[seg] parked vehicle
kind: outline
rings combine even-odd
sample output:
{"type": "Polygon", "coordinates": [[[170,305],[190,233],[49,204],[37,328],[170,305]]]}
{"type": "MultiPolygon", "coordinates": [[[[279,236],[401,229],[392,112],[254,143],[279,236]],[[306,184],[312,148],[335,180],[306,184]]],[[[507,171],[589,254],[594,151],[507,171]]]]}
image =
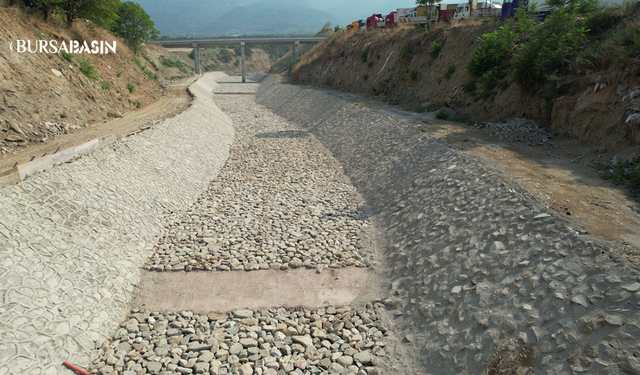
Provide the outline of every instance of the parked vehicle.
{"type": "Polygon", "coordinates": [[[381,23],[383,28],[384,26],[384,19],[381,14],[373,14],[373,15],[367,18],[366,21],[366,27],[367,29],[372,28],[376,28],[381,23]]]}
{"type": "Polygon", "coordinates": [[[359,27],[359,21],[355,21],[346,26],[347,31],[358,31],[359,27]]]}
{"type": "Polygon", "coordinates": [[[366,30],[366,20],[360,20],[358,21],[359,25],[358,27],[359,29],[360,30],[366,30]]]}
{"type": "Polygon", "coordinates": [[[454,22],[459,22],[472,16],[480,18],[484,18],[495,17],[501,16],[502,12],[501,10],[502,6],[499,4],[488,1],[479,4],[474,0],[466,3],[462,3],[457,5],[453,19],[454,22]]]}
{"type": "MultiPolygon", "coordinates": [[[[396,12],[397,14],[397,23],[400,24],[402,23],[407,24],[417,24],[422,26],[427,23],[427,19],[426,15],[420,16],[418,14],[418,8],[398,8],[396,12]]],[[[425,7],[418,7],[421,8],[427,8],[425,7]]]]}
{"type": "Polygon", "coordinates": [[[501,19],[505,19],[512,15],[516,13],[517,9],[522,6],[528,6],[528,0],[504,0],[503,3],[501,13],[501,19]]]}
{"type": "MultiPolygon", "coordinates": [[[[519,7],[528,7],[530,1],[526,0],[504,0],[502,5],[501,18],[505,19],[515,14],[519,7]]],[[[536,8],[535,18],[539,21],[543,21],[545,17],[551,10],[549,6],[544,2],[538,4],[536,8]]]]}
{"type": "Polygon", "coordinates": [[[397,12],[395,11],[391,11],[385,18],[385,22],[384,27],[387,28],[391,28],[396,26],[397,24],[397,12]]]}
{"type": "Polygon", "coordinates": [[[457,5],[455,4],[447,4],[439,3],[437,9],[438,15],[437,20],[438,18],[438,22],[449,22],[453,20],[453,16],[454,16],[457,5]]]}

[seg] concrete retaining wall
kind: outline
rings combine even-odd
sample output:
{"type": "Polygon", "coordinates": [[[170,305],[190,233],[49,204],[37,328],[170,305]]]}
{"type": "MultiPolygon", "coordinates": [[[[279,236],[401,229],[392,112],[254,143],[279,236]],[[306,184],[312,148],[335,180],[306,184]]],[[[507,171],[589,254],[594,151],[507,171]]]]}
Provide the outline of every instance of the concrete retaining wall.
{"type": "Polygon", "coordinates": [[[96,151],[74,162],[37,173],[18,184],[0,188],[0,294],[3,300],[0,309],[0,374],[66,374],[70,372],[61,365],[64,360],[82,366],[88,366],[97,346],[106,340],[127,314],[134,286],[139,280],[141,267],[150,254],[154,241],[161,233],[172,212],[188,208],[219,172],[226,160],[234,135],[232,121],[216,107],[212,100],[212,92],[217,86],[215,79],[226,75],[221,73],[205,75],[189,87],[195,98],[186,111],[147,130],[96,151]]]}
{"type": "Polygon", "coordinates": [[[528,349],[523,363],[533,367],[536,374],[565,374],[578,372],[606,374],[640,374],[640,309],[640,270],[637,265],[615,254],[615,245],[573,232],[568,222],[518,186],[505,180],[496,167],[485,161],[457,150],[383,114],[356,107],[325,91],[278,84],[272,77],[265,79],[256,97],[258,102],[309,130],[332,152],[379,219],[384,229],[386,261],[389,268],[389,302],[398,314],[396,332],[401,335],[409,357],[418,360],[405,373],[446,374],[485,374],[487,361],[505,344],[520,352],[514,345],[528,349]]]}

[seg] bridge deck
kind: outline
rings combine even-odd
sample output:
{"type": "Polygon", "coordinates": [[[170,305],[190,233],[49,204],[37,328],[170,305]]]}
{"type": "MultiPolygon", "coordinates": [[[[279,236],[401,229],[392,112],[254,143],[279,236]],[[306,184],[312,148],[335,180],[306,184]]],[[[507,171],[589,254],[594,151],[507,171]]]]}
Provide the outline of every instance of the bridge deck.
{"type": "Polygon", "coordinates": [[[223,38],[201,39],[168,40],[152,41],[147,43],[161,45],[166,48],[195,48],[194,58],[195,64],[195,73],[200,74],[200,68],[199,47],[232,46],[237,45],[241,45],[242,75],[242,82],[246,82],[245,73],[245,62],[244,45],[262,45],[285,44],[293,44],[293,62],[297,57],[297,46],[300,44],[316,44],[327,38],[324,36],[320,37],[277,37],[255,38],[223,38]]]}

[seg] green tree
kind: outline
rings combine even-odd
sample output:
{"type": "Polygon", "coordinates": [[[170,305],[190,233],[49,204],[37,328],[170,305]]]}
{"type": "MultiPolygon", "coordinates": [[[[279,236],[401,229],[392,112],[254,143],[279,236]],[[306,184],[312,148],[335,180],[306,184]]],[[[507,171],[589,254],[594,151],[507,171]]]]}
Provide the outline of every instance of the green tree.
{"type": "Polygon", "coordinates": [[[36,8],[42,12],[44,21],[47,21],[49,16],[57,7],[61,5],[62,1],[60,0],[34,0],[33,3],[36,8]]]}
{"type": "Polygon", "coordinates": [[[233,58],[234,57],[233,55],[228,49],[224,48],[220,50],[220,60],[225,63],[229,63],[233,58]]]}
{"type": "Polygon", "coordinates": [[[159,33],[150,17],[138,3],[128,1],[121,3],[116,12],[118,17],[114,22],[111,30],[117,35],[123,38],[129,47],[136,53],[140,45],[151,39],[158,39],[159,33]]]}
{"type": "Polygon", "coordinates": [[[59,5],[66,18],[68,28],[72,25],[74,20],[79,18],[89,20],[101,27],[108,28],[117,17],[116,11],[120,4],[120,0],[60,0],[59,5]]]}

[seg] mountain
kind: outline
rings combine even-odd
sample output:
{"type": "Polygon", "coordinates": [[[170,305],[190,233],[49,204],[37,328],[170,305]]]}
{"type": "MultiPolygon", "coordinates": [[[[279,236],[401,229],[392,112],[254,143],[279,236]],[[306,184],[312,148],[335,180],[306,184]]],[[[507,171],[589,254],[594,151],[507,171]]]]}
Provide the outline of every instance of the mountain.
{"type": "Polygon", "coordinates": [[[222,15],[214,22],[209,24],[206,29],[207,33],[223,35],[265,35],[270,34],[289,35],[293,34],[300,35],[313,35],[322,29],[327,22],[335,23],[336,17],[330,13],[312,8],[302,1],[298,0],[262,0],[249,5],[238,6],[222,15]]]}
{"type": "Polygon", "coordinates": [[[238,6],[250,5],[255,0],[183,0],[179,1],[173,0],[136,0],[149,15],[162,35],[181,36],[183,37],[200,36],[204,33],[208,24],[214,19],[238,6]]]}
{"type": "Polygon", "coordinates": [[[319,9],[327,12],[336,15],[336,23],[333,25],[339,25],[344,27],[354,21],[367,18],[375,13],[385,16],[398,8],[407,8],[416,6],[415,0],[359,0],[346,2],[343,0],[324,0],[321,2],[312,2],[312,0],[307,0],[309,4],[319,9]]]}
{"type": "Polygon", "coordinates": [[[136,0],[150,16],[161,34],[176,37],[206,37],[227,35],[288,34],[316,34],[327,22],[344,27],[355,20],[363,19],[374,13],[387,14],[395,9],[415,6],[415,0],[326,0],[320,1],[312,0],[148,0],[136,0]]]}

